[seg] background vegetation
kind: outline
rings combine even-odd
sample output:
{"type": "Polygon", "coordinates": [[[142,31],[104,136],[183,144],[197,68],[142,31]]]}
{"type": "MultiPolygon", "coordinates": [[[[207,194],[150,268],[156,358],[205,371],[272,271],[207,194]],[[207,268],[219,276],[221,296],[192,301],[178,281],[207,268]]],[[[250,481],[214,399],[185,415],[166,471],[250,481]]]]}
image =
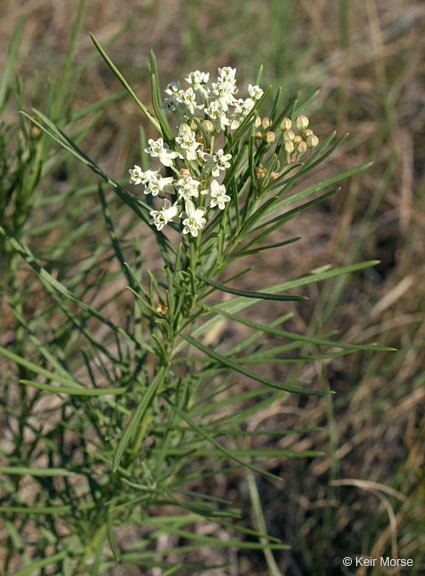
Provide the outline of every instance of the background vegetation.
{"type": "MultiPolygon", "coordinates": [[[[67,62],[73,22],[78,12],[77,2],[39,0],[35,2],[4,2],[0,29],[0,62],[4,71],[9,43],[20,15],[24,15],[23,30],[7,83],[14,91],[2,113],[2,185],[7,189],[20,174],[21,203],[13,222],[15,232],[24,230],[27,243],[45,260],[53,277],[85,281],[88,297],[101,278],[91,273],[92,263],[101,262],[106,279],[95,303],[117,318],[125,316],[130,301],[109,262],[103,230],[95,224],[100,210],[92,177],[26,125],[24,145],[4,125],[18,122],[17,110],[39,107],[60,123],[75,119],[75,137],[84,139],[84,146],[106,171],[118,179],[126,177],[128,167],[137,160],[140,116],[132,101],[121,97],[119,84],[94,51],[87,32],[91,30],[104,45],[113,42],[113,59],[144,101],[150,100],[146,60],[151,47],[155,50],[164,85],[197,68],[212,71],[223,63],[238,67],[240,79],[252,80],[260,64],[264,64],[264,81],[282,85],[290,96],[300,88],[306,96],[320,88],[311,116],[316,134],[324,136],[333,130],[352,134],[341,149],[320,170],[320,177],[372,160],[374,166],[343,184],[342,193],[304,212],[286,228],[285,238],[302,233],[303,241],[284,251],[274,250],[267,259],[252,258],[255,274],[270,285],[328,263],[341,265],[373,258],[381,260],[376,268],[309,289],[310,305],[292,306],[294,327],[301,331],[338,330],[358,342],[375,337],[381,344],[396,347],[399,352],[356,355],[331,361],[325,368],[329,386],[337,393],[334,401],[285,398],[269,407],[251,426],[253,431],[265,426],[278,429],[279,425],[322,428],[306,437],[286,436],[279,440],[279,448],[324,451],[326,457],[274,462],[269,470],[286,478],[284,485],[258,479],[257,487],[269,533],[291,545],[291,550],[274,553],[280,570],[286,574],[341,574],[341,557],[363,553],[374,557],[383,554],[416,559],[413,574],[423,573],[425,535],[423,442],[425,433],[424,388],[425,295],[424,266],[425,183],[424,178],[424,7],[416,0],[350,2],[346,0],[244,2],[163,0],[154,2],[130,0],[121,6],[109,0],[90,0],[75,49],[74,63],[67,62]],[[11,153],[22,146],[21,163],[29,152],[40,169],[26,174],[7,163],[11,153]],[[116,93],[100,115],[89,106],[116,93]],[[86,125],[96,123],[96,130],[86,137],[86,125]],[[86,109],[85,118],[75,117],[74,110],[86,109]],[[23,82],[16,87],[13,76],[18,72],[23,82]]],[[[27,295],[25,309],[2,293],[0,346],[8,346],[15,337],[16,318],[44,317],[50,307],[44,291],[23,266],[12,260],[9,265],[20,267],[12,282],[27,295]]],[[[215,476],[202,488],[215,497],[233,500],[242,510],[253,510],[245,475],[215,476]]],[[[201,562],[232,562],[229,575],[266,574],[264,556],[254,551],[240,552],[237,564],[230,548],[201,557],[201,562]]],[[[238,340],[234,325],[224,320],[209,339],[238,340]]],[[[3,527],[4,540],[13,537],[31,541],[35,530],[29,521],[18,536],[10,526],[3,527]]],[[[8,397],[8,361],[1,358],[2,396],[12,403],[20,399],[8,397]]],[[[117,226],[121,235],[132,234],[132,220],[123,208],[117,226]]],[[[161,262],[147,234],[143,241],[153,269],[161,262]]],[[[4,272],[10,256],[2,243],[2,286],[11,282],[4,272]]],[[[276,316],[269,303],[255,310],[261,320],[276,316]]],[[[320,362],[303,377],[315,380],[324,376],[320,362]]],[[[139,568],[126,566],[123,572],[116,568],[114,574],[140,574],[139,568]]],[[[30,494],[37,484],[26,480],[18,488],[30,494]]],[[[252,275],[240,285],[252,289],[252,275]]],[[[0,110],[7,94],[0,92],[0,110]]],[[[261,442],[253,439],[253,447],[262,448],[261,442]]],[[[172,537],[163,547],[176,545],[172,537]]],[[[138,538],[123,532],[121,538],[138,538]]],[[[58,341],[68,334],[54,334],[58,341]]],[[[213,536],[226,539],[225,532],[213,536]]]]}

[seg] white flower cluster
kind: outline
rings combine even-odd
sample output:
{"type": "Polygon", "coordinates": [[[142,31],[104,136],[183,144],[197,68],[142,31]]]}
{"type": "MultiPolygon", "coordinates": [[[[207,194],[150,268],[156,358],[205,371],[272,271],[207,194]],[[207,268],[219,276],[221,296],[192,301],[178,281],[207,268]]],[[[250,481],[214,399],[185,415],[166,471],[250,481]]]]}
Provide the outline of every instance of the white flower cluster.
{"type": "Polygon", "coordinates": [[[237,100],[236,69],[229,67],[218,68],[218,78],[209,85],[209,73],[195,71],[186,75],[186,82],[190,85],[186,90],[180,89],[180,83],[169,84],[166,90],[167,97],[164,102],[164,108],[172,112],[179,133],[168,149],[163,139],[149,140],[145,152],[175,173],[175,177],[162,177],[159,169],[143,171],[137,164],[129,171],[131,184],[144,185],[144,194],[163,197],[163,203],[159,210],[152,210],[150,223],[160,230],[171,221],[181,223],[183,233],[196,237],[205,226],[208,218],[214,214],[215,209],[224,210],[231,199],[221,182],[231,164],[232,155],[225,153],[223,149],[214,150],[215,134],[226,129],[235,130],[262,96],[263,92],[260,87],[248,85],[249,98],[237,100]],[[213,136],[208,146],[204,137],[206,132],[213,136]],[[165,196],[171,196],[172,200],[165,196]]]}
{"type": "Polygon", "coordinates": [[[169,84],[164,92],[168,95],[164,102],[164,109],[173,112],[176,125],[193,120],[194,117],[201,119],[205,117],[209,119],[218,133],[228,128],[232,130],[237,129],[245,116],[251,111],[255,104],[263,95],[263,91],[258,85],[248,85],[249,97],[245,99],[237,98],[238,89],[236,83],[236,69],[229,67],[218,68],[218,76],[215,82],[209,83],[209,73],[197,71],[189,73],[185,79],[190,86],[185,90],[181,88],[179,82],[169,84]]]}

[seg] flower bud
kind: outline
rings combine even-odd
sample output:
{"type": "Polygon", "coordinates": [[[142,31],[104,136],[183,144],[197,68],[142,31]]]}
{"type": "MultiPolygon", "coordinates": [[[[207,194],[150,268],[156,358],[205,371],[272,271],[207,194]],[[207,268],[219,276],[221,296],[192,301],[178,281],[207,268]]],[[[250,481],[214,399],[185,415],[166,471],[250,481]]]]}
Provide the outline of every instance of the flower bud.
{"type": "Polygon", "coordinates": [[[262,140],[263,136],[263,135],[260,131],[256,131],[254,137],[258,140],[262,140]]]}
{"type": "Polygon", "coordinates": [[[311,134],[307,139],[307,146],[310,148],[315,148],[319,143],[319,139],[315,134],[311,134]]]}
{"type": "Polygon", "coordinates": [[[293,152],[295,147],[293,141],[287,140],[286,139],[284,147],[287,153],[289,154],[293,152]]]}
{"type": "MultiPolygon", "coordinates": [[[[41,132],[39,128],[35,125],[33,125],[31,129],[31,133],[34,138],[38,138],[40,136],[41,132]]],[[[32,118],[37,121],[40,121],[40,117],[38,115],[34,114],[32,114],[32,118]]]]}
{"type": "Polygon", "coordinates": [[[254,170],[256,171],[256,175],[258,179],[264,179],[267,173],[267,170],[263,167],[258,167],[254,170]]]}
{"type": "Polygon", "coordinates": [[[307,150],[307,146],[306,142],[302,141],[300,141],[297,146],[297,151],[300,155],[304,154],[307,150]]]}
{"type": "Polygon", "coordinates": [[[261,125],[264,130],[266,130],[270,127],[271,123],[270,119],[266,117],[264,117],[261,121],[261,125]]]}
{"type": "Polygon", "coordinates": [[[265,135],[265,141],[269,144],[274,142],[275,140],[275,133],[272,131],[267,131],[265,135]]]}
{"type": "Polygon", "coordinates": [[[168,312],[168,305],[159,303],[156,307],[156,312],[161,315],[166,316],[168,312]]]}
{"type": "Polygon", "coordinates": [[[298,130],[302,131],[306,129],[308,127],[309,123],[309,119],[305,116],[302,115],[302,116],[297,117],[296,121],[295,123],[298,130]]]}
{"type": "Polygon", "coordinates": [[[274,172],[275,171],[271,172],[271,173],[270,177],[272,181],[276,180],[280,175],[278,172],[274,172]]]}
{"type": "Polygon", "coordinates": [[[292,122],[290,118],[285,117],[282,121],[280,125],[280,128],[282,131],[286,130],[290,130],[292,127],[292,122]]]}
{"type": "Polygon", "coordinates": [[[261,126],[262,122],[261,118],[258,116],[257,116],[254,123],[255,128],[259,128],[261,126]]]}
{"type": "Polygon", "coordinates": [[[302,137],[300,135],[296,135],[293,140],[294,144],[298,144],[299,143],[302,141],[302,137]]]}
{"type": "Polygon", "coordinates": [[[178,133],[180,137],[184,132],[192,131],[189,125],[185,123],[183,123],[179,126],[178,133]]]}
{"type": "Polygon", "coordinates": [[[312,129],[307,129],[303,132],[303,136],[305,140],[306,139],[310,136],[314,134],[312,129]]]}
{"type": "Polygon", "coordinates": [[[286,141],[290,141],[294,140],[295,136],[294,132],[292,130],[288,129],[283,132],[283,139],[286,141]]]}
{"type": "Polygon", "coordinates": [[[191,175],[190,171],[186,168],[181,168],[179,172],[180,174],[183,178],[191,176],[191,175]]]}
{"type": "Polygon", "coordinates": [[[214,131],[214,126],[212,122],[209,120],[207,119],[202,122],[202,125],[204,129],[207,133],[210,133],[214,131]]]}

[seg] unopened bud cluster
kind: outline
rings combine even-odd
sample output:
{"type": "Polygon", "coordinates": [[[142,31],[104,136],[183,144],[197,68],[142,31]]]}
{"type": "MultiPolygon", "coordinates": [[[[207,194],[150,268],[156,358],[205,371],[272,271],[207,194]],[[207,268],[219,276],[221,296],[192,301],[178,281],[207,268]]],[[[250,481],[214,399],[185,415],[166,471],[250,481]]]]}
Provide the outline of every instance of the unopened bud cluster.
{"type": "Polygon", "coordinates": [[[301,115],[296,118],[295,123],[289,118],[284,118],[280,125],[284,146],[287,156],[288,163],[293,163],[298,161],[302,155],[306,153],[308,149],[313,149],[318,145],[319,141],[318,137],[314,134],[312,130],[308,128],[309,124],[309,120],[307,116],[301,115]]]}
{"type": "Polygon", "coordinates": [[[276,136],[275,132],[271,130],[272,122],[270,118],[257,116],[254,125],[256,129],[255,136],[256,140],[256,144],[259,145],[263,142],[269,145],[276,141],[276,136]]]}

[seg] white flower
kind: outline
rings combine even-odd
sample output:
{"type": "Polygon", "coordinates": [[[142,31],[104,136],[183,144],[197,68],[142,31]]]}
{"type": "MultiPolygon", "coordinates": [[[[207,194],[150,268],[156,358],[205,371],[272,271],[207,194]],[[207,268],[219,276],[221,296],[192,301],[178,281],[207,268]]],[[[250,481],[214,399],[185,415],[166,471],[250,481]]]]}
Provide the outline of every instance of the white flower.
{"type": "Polygon", "coordinates": [[[162,106],[162,108],[169,112],[175,112],[177,108],[177,100],[175,96],[170,96],[172,97],[166,98],[164,100],[162,106]]]}
{"type": "Polygon", "coordinates": [[[149,212],[152,217],[150,224],[156,226],[157,230],[162,230],[165,225],[171,220],[179,217],[180,211],[180,207],[177,203],[173,205],[165,198],[163,206],[161,210],[153,210],[149,212]]]}
{"type": "Polygon", "coordinates": [[[236,69],[228,67],[218,68],[218,75],[217,82],[212,84],[213,94],[223,101],[227,105],[232,105],[235,99],[234,95],[237,93],[236,79],[235,77],[236,73],[236,69]]]}
{"type": "Polygon", "coordinates": [[[135,164],[134,168],[129,170],[130,178],[130,184],[134,184],[137,185],[142,183],[145,184],[155,175],[159,173],[158,171],[146,170],[148,171],[143,171],[142,168],[135,164]]]}
{"type": "Polygon", "coordinates": [[[178,94],[176,97],[177,101],[185,106],[189,112],[190,115],[193,116],[195,115],[198,108],[202,108],[204,104],[198,105],[196,101],[196,96],[192,87],[191,87],[186,90],[179,90],[178,94]]]}
{"type": "Polygon", "coordinates": [[[224,185],[220,185],[215,179],[211,183],[211,198],[210,207],[218,206],[219,210],[225,210],[225,203],[230,201],[232,199],[226,194],[226,190],[224,185]]]}
{"type": "Polygon", "coordinates": [[[251,112],[255,105],[255,101],[250,98],[244,99],[240,99],[234,102],[234,106],[235,108],[230,127],[234,129],[238,128],[241,123],[246,116],[251,112]]]}
{"type": "Polygon", "coordinates": [[[177,191],[180,197],[187,201],[192,197],[198,198],[199,194],[198,189],[200,185],[200,182],[194,179],[190,176],[187,176],[178,180],[177,185],[177,191]]]}
{"type": "Polygon", "coordinates": [[[155,174],[146,184],[144,192],[146,194],[152,194],[154,197],[158,195],[164,193],[162,192],[174,193],[173,185],[173,177],[168,177],[164,178],[158,174],[155,174]]]}
{"type": "Polygon", "coordinates": [[[130,183],[137,184],[142,183],[145,187],[144,193],[156,196],[160,193],[164,192],[174,193],[174,190],[172,186],[173,181],[173,177],[164,178],[160,175],[159,170],[151,170],[143,171],[137,164],[134,168],[129,170],[130,174],[130,183]]]}
{"type": "Polygon", "coordinates": [[[220,100],[213,100],[205,110],[205,113],[213,120],[217,130],[222,132],[226,126],[230,125],[230,122],[226,115],[227,106],[225,102],[220,100]]]}
{"type": "Polygon", "coordinates": [[[214,95],[219,99],[225,104],[227,110],[227,105],[232,105],[235,100],[234,94],[238,93],[237,92],[237,88],[234,83],[226,82],[223,83],[219,82],[217,83],[213,83],[212,86],[214,95]]]}
{"type": "Polygon", "coordinates": [[[158,157],[159,161],[165,166],[172,167],[174,158],[181,157],[179,153],[176,152],[164,147],[163,140],[164,139],[160,138],[154,142],[153,138],[148,140],[149,147],[144,151],[153,157],[158,157]]]}
{"type": "Polygon", "coordinates": [[[253,85],[249,84],[248,87],[248,92],[250,97],[255,100],[259,100],[262,96],[264,92],[258,85],[253,85]]]}
{"type": "Polygon", "coordinates": [[[224,154],[223,148],[218,150],[218,151],[212,154],[205,153],[201,153],[202,160],[206,163],[205,168],[207,172],[211,172],[213,177],[219,177],[220,171],[224,171],[231,166],[230,165],[229,161],[232,157],[231,154],[224,154]]]}
{"type": "Polygon", "coordinates": [[[166,90],[165,88],[165,93],[169,95],[170,96],[174,96],[179,92],[180,88],[180,82],[172,82],[168,84],[166,90]]]}
{"type": "Polygon", "coordinates": [[[219,80],[223,82],[227,81],[234,82],[235,80],[236,72],[236,68],[226,67],[222,67],[224,68],[218,68],[219,78],[219,80]]]}
{"type": "Polygon", "coordinates": [[[186,234],[190,233],[192,236],[197,237],[199,231],[205,226],[206,222],[204,215],[206,210],[204,207],[200,207],[196,208],[192,201],[188,200],[185,203],[185,211],[182,215],[183,219],[183,233],[186,234]]]}
{"type": "Polygon", "coordinates": [[[209,73],[202,72],[198,70],[190,73],[185,78],[188,83],[192,85],[195,92],[203,99],[208,98],[210,92],[208,87],[206,85],[209,80],[209,73]]]}
{"type": "Polygon", "coordinates": [[[180,146],[184,152],[185,157],[189,161],[197,159],[197,154],[196,150],[201,144],[196,141],[196,136],[195,132],[191,130],[187,124],[182,124],[179,128],[179,135],[176,139],[176,141],[180,146]]]}
{"type": "Polygon", "coordinates": [[[204,84],[208,83],[209,79],[209,73],[202,72],[198,70],[195,71],[188,74],[187,74],[186,78],[185,78],[188,83],[194,85],[204,84]]]}

